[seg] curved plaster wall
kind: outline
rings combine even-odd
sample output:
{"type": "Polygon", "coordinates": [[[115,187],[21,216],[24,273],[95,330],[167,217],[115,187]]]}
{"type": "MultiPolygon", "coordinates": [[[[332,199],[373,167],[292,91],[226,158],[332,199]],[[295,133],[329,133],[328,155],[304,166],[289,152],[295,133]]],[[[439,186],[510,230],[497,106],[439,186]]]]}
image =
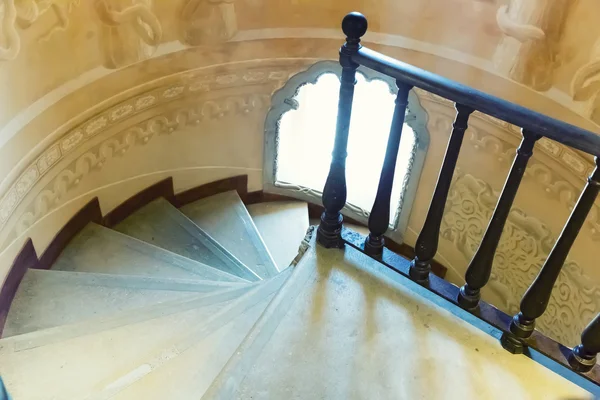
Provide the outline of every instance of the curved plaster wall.
{"type": "MultiPolygon", "coordinates": [[[[342,39],[338,21],[351,8],[362,10],[370,19],[370,32],[365,39],[366,44],[389,55],[597,132],[593,76],[587,77],[594,68],[593,34],[600,29],[585,15],[598,11],[597,2],[582,0],[570,7],[561,7],[559,2],[474,0],[386,1],[377,3],[320,1],[228,0],[122,0],[23,2],[7,0],[3,11],[0,74],[3,90],[0,103],[0,282],[26,237],[32,237],[38,252],[42,252],[59,228],[88,200],[97,195],[105,213],[140,189],[171,175],[178,191],[216,179],[248,173],[251,191],[262,189],[264,124],[272,93],[283,85],[289,77],[322,59],[335,59],[342,39]]],[[[543,139],[538,143],[509,220],[495,262],[493,279],[484,297],[506,311],[515,312],[520,297],[539,268],[566,219],[592,167],[592,158],[543,139]]],[[[482,235],[521,136],[516,128],[477,114],[470,121],[446,209],[438,258],[450,268],[448,279],[458,283],[482,235]]],[[[539,324],[541,329],[568,344],[575,344],[582,327],[600,310],[595,250],[600,239],[599,209],[596,205],[576,243],[548,313],[539,324]]],[[[428,207],[454,115],[453,105],[427,93],[417,92],[429,116],[430,145],[406,234],[407,244],[414,244],[428,207]]]]}

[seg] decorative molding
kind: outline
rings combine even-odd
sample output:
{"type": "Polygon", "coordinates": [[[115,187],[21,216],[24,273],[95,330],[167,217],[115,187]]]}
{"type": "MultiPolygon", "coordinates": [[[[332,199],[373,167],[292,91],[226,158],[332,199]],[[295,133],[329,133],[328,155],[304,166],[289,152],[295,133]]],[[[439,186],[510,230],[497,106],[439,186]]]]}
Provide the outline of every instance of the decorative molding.
{"type": "MultiPolygon", "coordinates": [[[[189,117],[194,120],[221,118],[234,111],[245,114],[250,112],[256,108],[255,101],[260,101],[260,107],[268,105],[268,100],[258,95],[258,100],[246,97],[234,105],[228,99],[206,100],[207,92],[216,93],[221,90],[249,85],[266,85],[269,92],[283,85],[291,74],[301,68],[305,61],[289,64],[246,67],[241,70],[217,73],[211,71],[194,71],[174,76],[159,86],[136,95],[102,110],[65,132],[60,138],[50,145],[36,158],[30,162],[8,188],[0,200],[0,231],[4,227],[19,205],[37,183],[60,162],[68,159],[93,138],[121,124],[126,124],[128,120],[152,109],[160,109],[173,102],[189,98],[197,98],[199,110],[189,117]],[[244,109],[243,104],[249,106],[244,109]]],[[[122,138],[119,143],[105,144],[102,152],[108,154],[97,159],[89,155],[76,161],[71,172],[63,172],[65,181],[77,185],[84,173],[87,174],[90,168],[101,168],[106,158],[112,156],[114,152],[111,148],[123,149],[122,138]]],[[[143,128],[152,131],[165,122],[163,117],[156,117],[146,122],[151,125],[143,128]]],[[[50,199],[43,201],[36,199],[35,221],[43,214],[43,204],[48,204],[50,199]]],[[[179,123],[165,128],[175,131],[179,123]]],[[[57,188],[56,192],[64,194],[64,189],[57,188]]],[[[146,141],[151,139],[146,133],[146,141]]],[[[52,203],[57,201],[52,195],[52,203]]]]}
{"type": "Polygon", "coordinates": [[[162,37],[162,28],[159,20],[152,10],[152,0],[133,0],[133,4],[126,7],[119,6],[119,0],[94,0],[94,7],[99,18],[102,23],[101,34],[99,35],[100,45],[104,53],[104,66],[115,69],[152,57],[162,37]]]}
{"type": "Polygon", "coordinates": [[[232,38],[238,31],[236,14],[234,0],[187,0],[181,12],[182,32],[182,43],[193,46],[215,43],[224,42],[232,38]]]}
{"type": "Polygon", "coordinates": [[[189,126],[200,124],[202,121],[220,119],[234,115],[244,115],[258,109],[265,110],[268,104],[269,95],[261,94],[251,94],[244,96],[234,96],[213,100],[207,100],[195,103],[172,111],[168,111],[141,122],[123,131],[118,132],[79,156],[63,170],[59,171],[30,204],[30,209],[23,212],[16,224],[16,234],[20,235],[42,217],[56,208],[61,200],[70,190],[76,186],[93,170],[100,170],[111,159],[116,156],[123,156],[134,147],[146,144],[153,138],[159,135],[170,134],[189,126]]]}
{"type": "Polygon", "coordinates": [[[494,61],[496,68],[510,78],[539,91],[545,91],[553,87],[553,77],[555,68],[559,65],[559,43],[562,33],[565,20],[572,2],[563,0],[510,0],[508,5],[504,5],[499,8],[497,14],[497,24],[505,37],[497,48],[494,57],[494,61]]]}
{"type": "MultiPolygon", "coordinates": [[[[508,219],[494,259],[494,267],[491,280],[488,287],[499,295],[505,303],[498,308],[512,315],[517,312],[521,298],[539,271],[556,238],[538,219],[528,216],[520,209],[513,207],[508,219]]],[[[559,279],[546,314],[538,320],[537,328],[543,333],[552,337],[562,343],[573,345],[579,343],[579,337],[587,322],[600,311],[600,289],[575,261],[568,260],[559,279]]],[[[487,183],[468,174],[457,172],[447,202],[441,229],[441,236],[452,243],[464,256],[468,260],[472,258],[479,244],[497,201],[498,195],[487,183]]]]}

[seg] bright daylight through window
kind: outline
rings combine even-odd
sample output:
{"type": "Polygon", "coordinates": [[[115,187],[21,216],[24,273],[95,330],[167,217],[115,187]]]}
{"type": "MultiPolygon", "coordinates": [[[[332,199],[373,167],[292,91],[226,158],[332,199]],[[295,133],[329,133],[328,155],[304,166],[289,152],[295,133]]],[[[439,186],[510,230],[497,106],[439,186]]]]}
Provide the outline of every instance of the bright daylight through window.
{"type": "MultiPolygon", "coordinates": [[[[300,87],[295,97],[295,108],[282,115],[279,123],[275,175],[276,183],[293,184],[322,191],[328,174],[334,141],[340,82],[338,76],[333,73],[325,73],[319,77],[315,84],[307,84],[300,87]]],[[[347,202],[366,211],[370,211],[375,198],[384,157],[394,109],[395,96],[386,82],[375,79],[368,82],[362,74],[358,73],[355,91],[350,129],[346,170],[347,189],[348,193],[347,202]]],[[[416,147],[416,134],[406,123],[403,129],[392,194],[390,221],[392,225],[401,206],[416,147]]]]}

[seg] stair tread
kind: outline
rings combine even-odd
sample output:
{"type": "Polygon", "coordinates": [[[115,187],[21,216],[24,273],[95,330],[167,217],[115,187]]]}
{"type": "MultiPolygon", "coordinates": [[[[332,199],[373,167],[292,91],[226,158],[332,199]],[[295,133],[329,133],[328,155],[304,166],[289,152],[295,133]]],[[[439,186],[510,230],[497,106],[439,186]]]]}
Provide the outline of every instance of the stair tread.
{"type": "Polygon", "coordinates": [[[222,281],[241,282],[246,281],[239,277],[220,270],[121,233],[94,223],[90,223],[80,232],[73,239],[61,254],[52,267],[53,270],[131,275],[142,275],[160,277],[222,281]]]}
{"type": "Polygon", "coordinates": [[[503,350],[497,339],[458,317],[458,312],[473,317],[456,307],[455,316],[448,305],[431,293],[352,248],[328,249],[310,247],[293,274],[279,292],[202,399],[313,398],[343,399],[352,398],[471,398],[475,395],[485,399],[524,398],[587,398],[587,392],[546,367],[526,357],[515,356],[503,350]]]}
{"type": "Polygon", "coordinates": [[[226,325],[212,333],[204,339],[189,349],[150,373],[134,384],[126,388],[111,399],[117,400],[140,399],[155,400],[170,399],[178,399],[185,400],[195,398],[200,398],[235,351],[248,332],[264,310],[274,295],[272,294],[254,306],[245,313],[236,317],[226,325]]]}
{"type": "Polygon", "coordinates": [[[261,279],[211,237],[162,197],[151,202],[135,212],[113,228],[118,231],[183,256],[253,282],[261,279]]]}
{"type": "Polygon", "coordinates": [[[287,268],[298,253],[298,247],[304,238],[309,225],[308,210],[307,203],[299,201],[279,201],[275,202],[271,202],[252,204],[247,207],[249,213],[253,221],[271,254],[279,270],[287,268]]]}
{"type": "Polygon", "coordinates": [[[185,311],[204,307],[237,299],[256,287],[260,283],[253,284],[193,295],[193,296],[120,312],[105,316],[90,319],[72,324],[61,325],[53,328],[49,328],[2,339],[0,343],[10,347],[15,351],[21,351],[60,342],[87,335],[94,334],[128,325],[140,323],[154,319],[185,311]]]}
{"type": "MultiPolygon", "coordinates": [[[[157,349],[164,349],[167,357],[169,352],[169,338],[181,330],[191,329],[200,320],[208,318],[210,313],[217,313],[225,305],[217,304],[197,310],[192,310],[136,324],[128,325],[94,334],[81,336],[68,340],[20,351],[4,351],[0,346],[0,356],[3,362],[0,366],[0,373],[14,398],[37,399],[60,398],[71,399],[86,399],[94,392],[103,388],[103,381],[111,381],[116,374],[126,375],[147,353],[151,353],[157,349]],[[60,385],[54,384],[61,381],[60,385]]],[[[2,339],[0,345],[8,346],[12,343],[5,343],[2,339]]]]}
{"type": "Polygon", "coordinates": [[[19,349],[14,345],[20,341],[20,336],[0,340],[0,373],[14,398],[38,399],[59,398],[96,399],[107,398],[161,366],[206,338],[215,331],[275,293],[288,276],[282,275],[255,285],[250,291],[235,299],[140,322],[126,325],[92,334],[79,336],[37,347],[19,349]]]}
{"type": "Polygon", "coordinates": [[[177,299],[182,299],[200,293],[206,293],[246,285],[245,283],[155,278],[143,276],[133,276],[47,270],[28,270],[18,289],[9,311],[2,336],[7,337],[72,323],[91,318],[109,315],[113,313],[177,299]]]}
{"type": "Polygon", "coordinates": [[[264,279],[276,275],[278,270],[249,213],[236,191],[228,191],[193,202],[180,208],[184,214],[226,248],[249,268],[253,270],[257,275],[264,279]]]}

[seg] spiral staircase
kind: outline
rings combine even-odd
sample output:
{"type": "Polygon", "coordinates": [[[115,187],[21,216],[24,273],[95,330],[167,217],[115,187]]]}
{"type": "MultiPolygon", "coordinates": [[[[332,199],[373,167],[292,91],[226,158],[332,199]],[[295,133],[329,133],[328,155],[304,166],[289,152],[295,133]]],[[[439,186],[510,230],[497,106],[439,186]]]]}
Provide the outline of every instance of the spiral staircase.
{"type": "Polygon", "coordinates": [[[346,244],[344,249],[327,249],[316,244],[305,202],[269,202],[245,206],[236,190],[210,196],[177,208],[163,197],[149,202],[110,228],[90,222],[72,238],[49,270],[29,269],[20,284],[8,314],[0,343],[0,375],[13,399],[278,399],[287,398],[310,399],[524,398],[541,399],[590,398],[590,393],[530,358],[511,355],[497,342],[500,332],[476,322],[458,307],[451,307],[420,286],[346,244]]]}

